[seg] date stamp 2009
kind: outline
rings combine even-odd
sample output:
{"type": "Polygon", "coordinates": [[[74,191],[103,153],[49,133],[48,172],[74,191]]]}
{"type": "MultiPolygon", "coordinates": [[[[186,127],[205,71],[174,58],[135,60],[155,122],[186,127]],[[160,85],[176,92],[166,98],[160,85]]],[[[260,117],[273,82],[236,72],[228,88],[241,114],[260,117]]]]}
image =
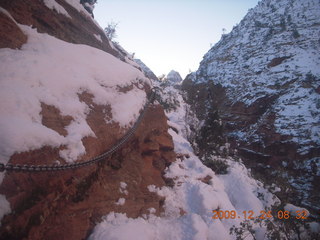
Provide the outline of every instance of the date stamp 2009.
{"type": "Polygon", "coordinates": [[[238,212],[234,210],[228,211],[230,210],[213,210],[212,212],[213,214],[212,219],[243,219],[247,220],[260,219],[266,219],[270,218],[285,219],[285,220],[290,219],[298,219],[302,220],[307,219],[308,213],[307,211],[303,210],[295,211],[295,213],[291,213],[288,211],[284,211],[280,210],[272,214],[271,211],[260,211],[260,215],[256,215],[254,211],[250,210],[248,211],[244,211],[241,213],[236,213],[238,212]]]}

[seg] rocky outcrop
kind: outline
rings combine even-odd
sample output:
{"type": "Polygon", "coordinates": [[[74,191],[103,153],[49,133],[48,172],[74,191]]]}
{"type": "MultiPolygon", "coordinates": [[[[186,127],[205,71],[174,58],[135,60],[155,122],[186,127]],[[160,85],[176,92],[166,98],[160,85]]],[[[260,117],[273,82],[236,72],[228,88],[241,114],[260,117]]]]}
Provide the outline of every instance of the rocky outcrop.
{"type": "Polygon", "coordinates": [[[224,34],[219,42],[206,53],[197,72],[189,75],[183,82],[182,87],[187,93],[186,99],[192,106],[199,119],[204,122],[208,121],[209,111],[216,111],[222,121],[225,133],[231,143],[239,152],[249,166],[254,168],[259,177],[270,182],[270,175],[275,183],[275,178],[282,178],[277,182],[286,182],[286,186],[291,185],[295,191],[290,198],[291,201],[317,209],[318,197],[309,195],[316,187],[315,182],[319,177],[319,172],[315,174],[311,169],[311,165],[320,165],[319,151],[320,147],[319,136],[319,94],[317,90],[320,78],[318,53],[319,49],[319,17],[320,7],[318,1],[310,0],[304,2],[281,0],[283,1],[265,0],[259,2],[258,6],[250,10],[243,20],[228,34],[224,34]],[[298,178],[298,171],[304,174],[298,178]],[[303,184],[307,184],[310,188],[306,189],[303,184]]]}
{"type": "MultiPolygon", "coordinates": [[[[175,160],[172,138],[168,133],[167,119],[161,106],[156,104],[151,104],[133,137],[118,151],[108,158],[96,164],[77,169],[54,172],[35,173],[7,172],[0,186],[0,191],[10,204],[11,212],[3,217],[0,229],[0,239],[86,239],[95,225],[101,221],[101,217],[113,211],[125,213],[130,217],[137,217],[154,210],[158,216],[162,210],[163,198],[148,190],[148,185],[154,185],[160,187],[166,185],[166,180],[163,175],[163,170],[175,160]]],[[[47,33],[55,37],[72,43],[88,45],[105,51],[118,56],[118,52],[114,51],[100,28],[95,24],[87,13],[79,11],[69,4],[70,1],[56,0],[67,12],[69,17],[44,5],[44,1],[36,0],[31,2],[19,1],[1,1],[0,6],[8,11],[19,24],[33,25],[40,32],[47,33]],[[101,41],[94,35],[100,33],[101,41]]],[[[91,93],[84,91],[78,94],[79,100],[87,106],[86,121],[91,129],[95,136],[87,136],[81,140],[87,152],[76,161],[80,162],[93,158],[114,146],[128,130],[112,120],[111,106],[96,103],[91,93]]],[[[66,146],[59,147],[45,146],[41,148],[23,152],[17,152],[12,155],[9,162],[13,164],[53,164],[57,162],[66,163],[59,153],[66,146]]],[[[66,128],[75,119],[67,113],[63,113],[55,106],[41,102],[41,124],[62,136],[69,134],[66,128]]],[[[0,39],[0,47],[18,48],[22,46],[26,38],[20,29],[9,16],[1,12],[0,16],[9,24],[1,25],[0,36],[6,36],[0,39]]],[[[145,83],[133,83],[131,85],[116,88],[118,92],[126,93],[135,88],[143,89],[146,93],[150,93],[150,87],[145,83]],[[140,84],[137,88],[134,84],[140,84]]]]}

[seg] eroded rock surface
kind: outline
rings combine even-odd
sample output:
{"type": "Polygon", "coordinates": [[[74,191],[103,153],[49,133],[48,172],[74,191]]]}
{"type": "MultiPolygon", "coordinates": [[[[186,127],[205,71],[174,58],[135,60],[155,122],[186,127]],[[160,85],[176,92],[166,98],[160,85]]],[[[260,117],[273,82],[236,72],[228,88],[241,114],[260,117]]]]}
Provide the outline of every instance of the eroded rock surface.
{"type": "Polygon", "coordinates": [[[0,11],[0,30],[1,28],[0,35],[0,40],[1,38],[0,44],[0,48],[12,48],[14,49],[19,48],[27,41],[27,37],[26,36],[12,19],[3,12],[0,11]]]}
{"type": "MultiPolygon", "coordinates": [[[[45,6],[44,2],[41,0],[24,1],[16,0],[2,0],[0,3],[0,7],[6,9],[17,22],[25,25],[32,26],[37,29],[38,32],[42,33],[46,33],[67,42],[78,44],[83,44],[100,49],[118,57],[119,53],[110,46],[109,41],[106,37],[103,31],[94,21],[84,8],[80,12],[69,4],[68,1],[60,0],[55,1],[62,6],[68,14],[69,16],[60,13],[45,6]]],[[[11,35],[4,32],[4,35],[11,35]]]]}

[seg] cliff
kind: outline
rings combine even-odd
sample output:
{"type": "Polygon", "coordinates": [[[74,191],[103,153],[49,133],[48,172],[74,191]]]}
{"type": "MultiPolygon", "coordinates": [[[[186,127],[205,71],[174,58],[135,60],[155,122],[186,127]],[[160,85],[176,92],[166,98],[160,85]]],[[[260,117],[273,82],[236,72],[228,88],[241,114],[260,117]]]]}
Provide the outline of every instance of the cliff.
{"type": "MultiPolygon", "coordinates": [[[[319,180],[319,148],[320,144],[319,99],[319,48],[320,8],[319,1],[312,0],[302,1],[283,1],[263,0],[254,8],[250,10],[244,18],[230,33],[222,35],[221,40],[205,54],[198,70],[185,79],[182,86],[187,93],[187,102],[191,104],[200,121],[205,122],[202,126],[198,127],[200,132],[212,121],[222,119],[224,133],[233,147],[237,149],[246,162],[248,167],[254,168],[258,177],[270,182],[282,182],[294,189],[292,193],[285,193],[282,197],[310,207],[315,210],[319,208],[319,199],[316,193],[320,190],[315,183],[319,180]],[[212,116],[211,112],[216,112],[216,116],[212,116]],[[303,186],[308,185],[307,189],[303,186]]],[[[211,128],[215,133],[219,129],[211,128]]]]}

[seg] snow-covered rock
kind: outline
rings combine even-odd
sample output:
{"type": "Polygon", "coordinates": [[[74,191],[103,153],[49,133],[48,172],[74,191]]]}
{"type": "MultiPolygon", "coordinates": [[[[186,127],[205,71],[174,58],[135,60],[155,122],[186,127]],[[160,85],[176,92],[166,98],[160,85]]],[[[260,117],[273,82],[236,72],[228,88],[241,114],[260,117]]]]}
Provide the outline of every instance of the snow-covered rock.
{"type": "Polygon", "coordinates": [[[240,146],[240,153],[256,167],[260,164],[264,169],[271,166],[269,174],[276,176],[282,175],[281,171],[286,171],[284,178],[288,181],[288,173],[292,178],[292,183],[302,191],[307,191],[295,198],[309,205],[317,205],[314,201],[306,203],[312,199],[308,194],[316,187],[312,182],[320,176],[307,169],[311,168],[307,163],[313,162],[314,166],[320,165],[319,151],[320,147],[320,59],[319,55],[320,49],[319,39],[320,23],[320,4],[318,0],[264,0],[259,2],[257,6],[249,11],[242,21],[228,34],[222,35],[221,40],[205,54],[198,70],[193,74],[188,76],[182,86],[188,93],[187,101],[193,105],[200,120],[206,121],[209,109],[218,112],[230,141],[235,140],[240,146]],[[306,172],[302,181],[296,181],[298,173],[294,169],[299,169],[306,172]],[[285,169],[281,168],[283,162],[290,163],[285,169]],[[303,185],[309,185],[308,190],[303,185]]]}
{"type": "MultiPolygon", "coordinates": [[[[154,239],[165,240],[183,239],[187,240],[204,239],[236,239],[235,235],[229,234],[232,226],[240,227],[240,223],[244,221],[243,211],[251,211],[258,213],[279,202],[277,198],[264,188],[261,182],[255,180],[250,176],[250,172],[240,163],[231,158],[221,158],[217,156],[212,156],[213,161],[218,159],[229,164],[227,175],[219,175],[213,172],[210,168],[206,167],[194,153],[191,145],[186,138],[188,134],[188,124],[186,120],[186,110],[188,106],[184,101],[179,90],[171,86],[166,86],[161,93],[161,97],[166,98],[169,92],[174,95],[179,103],[176,109],[167,111],[168,123],[171,128],[169,132],[173,138],[175,151],[180,158],[165,169],[165,178],[172,183],[170,187],[166,186],[160,188],[153,185],[148,186],[149,191],[157,194],[164,198],[164,211],[160,217],[154,214],[154,209],[149,209],[149,213],[137,218],[130,218],[125,214],[117,212],[112,212],[105,216],[102,222],[97,225],[89,239],[94,240],[112,239],[119,240],[125,240],[133,237],[147,240],[154,239]],[[236,217],[228,219],[214,219],[214,211],[234,211],[236,217]]],[[[266,226],[253,225],[256,231],[266,232],[266,226]]],[[[266,236],[262,233],[262,237],[256,239],[262,240],[266,236]]]]}
{"type": "Polygon", "coordinates": [[[183,80],[179,73],[180,72],[174,71],[176,70],[171,70],[166,76],[166,78],[165,76],[167,82],[170,84],[180,84],[182,81],[183,80]]]}
{"type": "MultiPolygon", "coordinates": [[[[259,99],[268,96],[277,96],[271,106],[266,110],[267,114],[259,119],[261,123],[271,111],[276,115],[274,125],[278,133],[291,136],[293,141],[298,142],[301,152],[306,152],[314,144],[320,145],[320,121],[319,100],[320,60],[319,55],[320,5],[318,0],[296,1],[280,1],[266,0],[260,2],[257,7],[251,9],[245,17],[229,34],[223,35],[221,39],[204,57],[197,72],[197,78],[195,82],[205,82],[212,81],[216,84],[220,84],[226,88],[228,98],[234,103],[242,102],[249,106],[259,99]]],[[[259,123],[255,122],[251,127],[257,129],[259,123]]],[[[250,133],[246,132],[245,137],[250,138],[250,133]]]]}
{"type": "Polygon", "coordinates": [[[81,155],[85,154],[85,149],[80,139],[90,136],[96,137],[86,120],[90,107],[83,103],[78,96],[84,93],[89,93],[93,95],[93,103],[111,106],[112,120],[122,127],[128,126],[134,122],[146,99],[145,91],[134,86],[133,91],[125,93],[117,92],[116,88],[128,86],[134,81],[147,81],[141,72],[111,55],[97,49],[86,46],[70,44],[47,35],[41,34],[25,26],[20,26],[28,36],[28,42],[20,50],[2,49],[0,53],[1,65],[0,70],[1,74],[0,81],[1,96],[3,99],[0,104],[1,113],[2,117],[0,121],[1,143],[0,147],[1,155],[1,162],[6,163],[15,152],[21,152],[40,148],[44,146],[58,147],[65,144],[66,148],[60,151],[60,156],[68,162],[77,160],[81,155]],[[41,103],[53,106],[59,110],[61,114],[70,116],[73,120],[65,128],[67,132],[66,136],[62,136],[43,125],[41,111],[41,103]],[[88,63],[87,58],[92,59],[88,63]],[[51,72],[54,67],[54,73],[51,72]]]}

